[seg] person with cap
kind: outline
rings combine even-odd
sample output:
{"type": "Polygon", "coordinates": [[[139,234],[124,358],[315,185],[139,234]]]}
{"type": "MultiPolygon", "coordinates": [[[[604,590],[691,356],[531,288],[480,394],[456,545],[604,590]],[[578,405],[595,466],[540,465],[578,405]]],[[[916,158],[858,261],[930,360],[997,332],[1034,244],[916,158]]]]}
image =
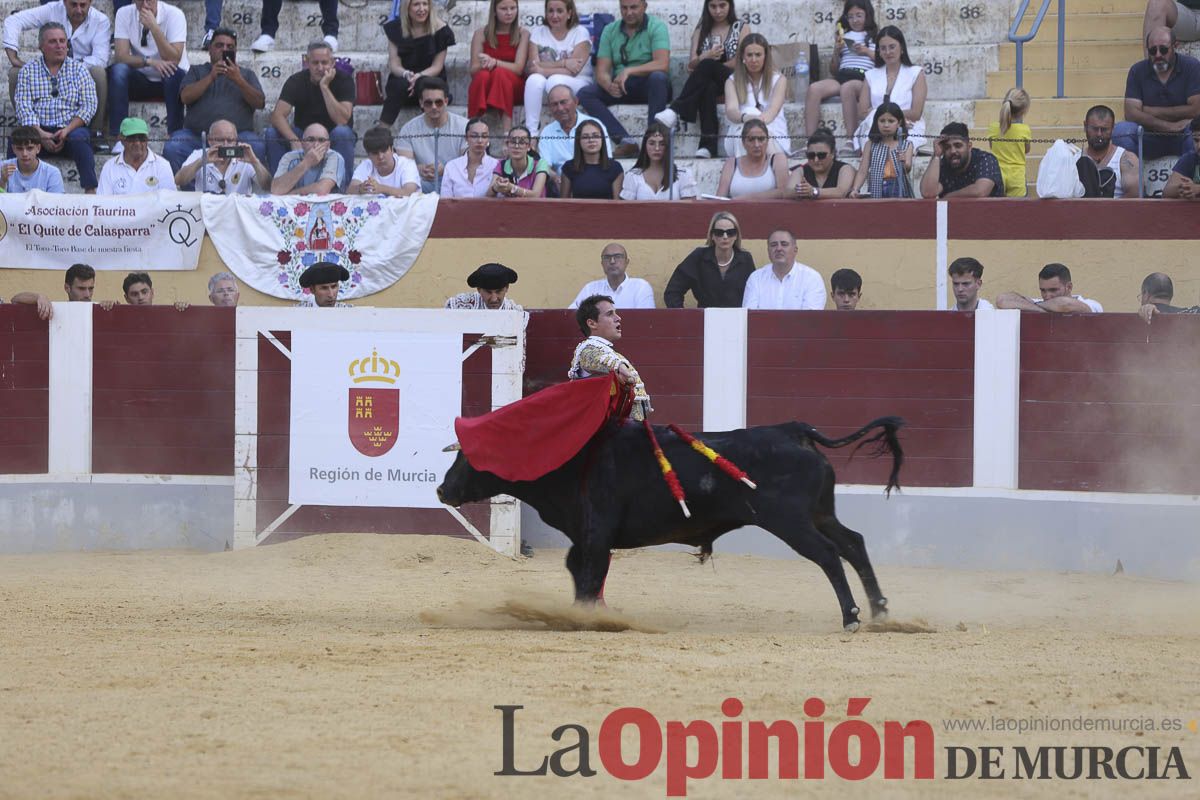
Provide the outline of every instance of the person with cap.
{"type": "Polygon", "coordinates": [[[340,283],[350,279],[350,274],[346,268],[323,260],[307,268],[299,277],[299,283],[302,288],[309,289],[311,294],[311,302],[304,301],[297,304],[301,307],[352,307],[350,304],[338,301],[340,283]]]}
{"type": "Polygon", "coordinates": [[[602,374],[614,374],[622,384],[632,387],[634,391],[634,404],[629,417],[640,422],[653,410],[648,392],[637,370],[627,358],[615,350],[614,344],[622,338],[621,321],[611,296],[596,293],[580,302],[576,314],[576,320],[582,334],[587,337],[575,349],[568,375],[570,381],[602,374]]]}
{"type": "Polygon", "coordinates": [[[518,274],[513,270],[501,264],[492,262],[480,266],[467,279],[468,286],[477,291],[460,293],[449,298],[444,305],[446,309],[473,310],[522,310],[521,306],[506,297],[508,286],[518,281],[518,274]]]}
{"type": "Polygon", "coordinates": [[[121,152],[105,164],[100,175],[97,193],[101,195],[129,195],[164,189],[175,190],[174,175],[166,160],[152,151],[148,144],[149,128],[145,119],[130,117],[121,122],[120,130],[121,152]]]}

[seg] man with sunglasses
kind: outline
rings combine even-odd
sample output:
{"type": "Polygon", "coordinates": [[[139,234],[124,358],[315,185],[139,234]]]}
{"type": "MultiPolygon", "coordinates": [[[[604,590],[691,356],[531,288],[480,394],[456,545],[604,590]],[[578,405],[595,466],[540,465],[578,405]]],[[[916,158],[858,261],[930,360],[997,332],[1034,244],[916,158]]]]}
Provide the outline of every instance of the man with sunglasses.
{"type": "Polygon", "coordinates": [[[410,120],[400,128],[395,150],[397,155],[415,160],[421,179],[421,192],[429,193],[438,191],[445,165],[466,151],[467,119],[449,111],[449,91],[444,79],[427,77],[421,81],[420,103],[422,114],[410,120]]]}
{"type": "Polygon", "coordinates": [[[68,57],[69,41],[64,27],[56,22],[47,22],[39,29],[39,47],[41,55],[25,64],[18,75],[15,104],[19,125],[35,126],[42,140],[42,148],[47,154],[66,154],[76,162],[82,188],[88,193],[94,193],[98,183],[87,125],[97,111],[97,96],[94,82],[84,62],[68,57]]]}
{"type": "Polygon", "coordinates": [[[140,118],[127,118],[120,124],[119,137],[122,148],[120,153],[105,164],[100,174],[98,195],[128,195],[160,190],[175,190],[174,176],[166,160],[152,151],[149,146],[149,129],[146,121],[140,118]]]}
{"type": "Polygon", "coordinates": [[[310,194],[325,195],[338,190],[345,182],[345,163],[340,154],[330,148],[329,134],[322,125],[315,123],[305,129],[301,142],[302,149],[287,152],[280,161],[270,186],[271,193],[276,195],[295,194],[310,194]]]}
{"type": "Polygon", "coordinates": [[[1176,36],[1170,28],[1160,27],[1151,31],[1145,40],[1148,57],[1132,65],[1127,76],[1124,104],[1124,121],[1116,124],[1112,138],[1115,144],[1138,153],[1137,130],[1139,124],[1145,131],[1142,144],[1142,157],[1147,161],[1168,156],[1178,156],[1192,151],[1192,141],[1188,133],[1189,122],[1200,114],[1200,60],[1176,51],[1176,36]]]}
{"type": "Polygon", "coordinates": [[[189,66],[186,50],[187,25],[185,16],[179,8],[158,0],[134,0],[133,4],[120,8],[116,13],[114,25],[114,58],[109,70],[109,134],[116,137],[122,121],[128,117],[130,100],[147,100],[162,97],[166,105],[168,134],[183,127],[183,105],[180,99],[180,86],[189,66]]]}
{"type": "Polygon", "coordinates": [[[263,192],[269,191],[272,180],[271,175],[255,153],[250,144],[240,141],[237,129],[229,120],[218,119],[209,127],[207,139],[207,151],[197,148],[189,156],[175,176],[176,186],[180,189],[227,195],[252,195],[257,189],[263,192]],[[238,151],[241,155],[230,157],[231,148],[238,151]]]}

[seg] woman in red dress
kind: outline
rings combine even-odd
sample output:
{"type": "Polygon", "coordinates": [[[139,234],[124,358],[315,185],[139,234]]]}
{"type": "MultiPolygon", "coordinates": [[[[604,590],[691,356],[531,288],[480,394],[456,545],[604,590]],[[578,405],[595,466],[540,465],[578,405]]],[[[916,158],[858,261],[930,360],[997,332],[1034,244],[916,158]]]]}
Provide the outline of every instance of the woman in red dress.
{"type": "Polygon", "coordinates": [[[491,0],[487,27],[475,32],[471,44],[470,72],[472,77],[468,93],[468,115],[472,117],[481,115],[492,108],[500,113],[502,128],[506,131],[511,127],[514,105],[523,97],[524,83],[524,67],[528,59],[529,32],[518,24],[518,0],[491,0]]]}

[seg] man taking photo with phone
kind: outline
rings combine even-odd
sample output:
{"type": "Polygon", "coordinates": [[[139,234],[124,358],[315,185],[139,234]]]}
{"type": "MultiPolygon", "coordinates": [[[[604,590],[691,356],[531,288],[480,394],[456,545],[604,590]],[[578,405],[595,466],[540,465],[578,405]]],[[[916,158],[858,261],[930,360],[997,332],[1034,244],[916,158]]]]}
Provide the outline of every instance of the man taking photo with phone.
{"type": "Polygon", "coordinates": [[[175,182],[179,189],[229,195],[251,195],[258,191],[269,192],[272,176],[249,144],[239,141],[238,132],[232,123],[226,120],[218,120],[209,127],[207,139],[208,148],[193,150],[176,175],[175,182]]]}
{"type": "Polygon", "coordinates": [[[238,141],[248,144],[259,161],[266,161],[266,152],[264,140],[254,130],[253,122],[254,112],[265,107],[265,96],[258,79],[252,70],[239,66],[237,62],[237,35],[232,29],[222,28],[214,32],[208,48],[210,63],[191,67],[181,83],[180,100],[186,108],[183,127],[172,133],[162,152],[175,172],[179,172],[189,155],[201,147],[201,134],[218,120],[227,120],[235,126],[238,141]]]}

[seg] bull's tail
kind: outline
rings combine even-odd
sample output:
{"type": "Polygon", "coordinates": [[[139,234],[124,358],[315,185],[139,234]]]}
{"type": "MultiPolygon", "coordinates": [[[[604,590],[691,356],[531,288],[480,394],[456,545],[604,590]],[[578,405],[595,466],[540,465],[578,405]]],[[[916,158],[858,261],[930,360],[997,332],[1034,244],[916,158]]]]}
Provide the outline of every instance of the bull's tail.
{"type": "Polygon", "coordinates": [[[885,491],[890,495],[891,490],[900,488],[898,477],[904,458],[903,451],[897,436],[897,431],[905,424],[903,419],[893,416],[875,419],[855,432],[838,439],[829,439],[811,426],[804,423],[800,423],[802,429],[811,440],[828,448],[840,448],[861,440],[853,452],[869,444],[874,445],[872,455],[876,457],[890,453],[893,459],[893,465],[885,491]],[[866,439],[862,438],[875,429],[882,430],[866,439]]]}

